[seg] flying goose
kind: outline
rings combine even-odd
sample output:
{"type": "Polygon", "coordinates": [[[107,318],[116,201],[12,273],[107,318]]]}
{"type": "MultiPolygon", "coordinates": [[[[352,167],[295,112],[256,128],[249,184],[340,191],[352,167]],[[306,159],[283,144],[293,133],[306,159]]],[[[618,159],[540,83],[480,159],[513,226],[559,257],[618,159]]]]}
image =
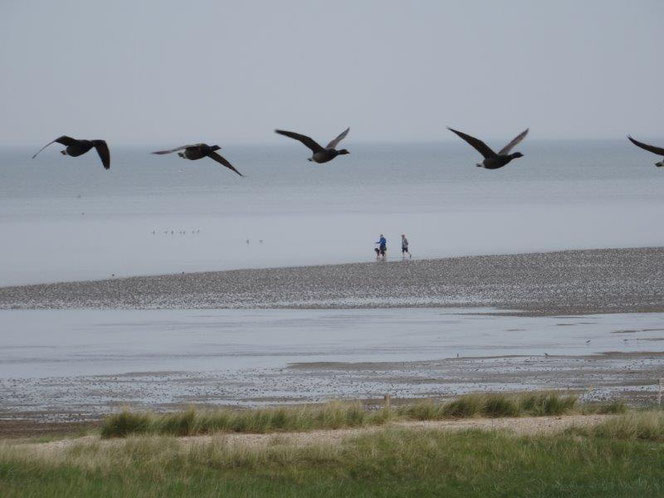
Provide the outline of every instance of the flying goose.
{"type": "Polygon", "coordinates": [[[95,140],[75,139],[68,136],[61,136],[41,148],[37,153],[32,156],[33,159],[43,150],[50,145],[54,143],[58,143],[66,146],[65,150],[60,151],[62,154],[74,157],[77,157],[86,153],[94,147],[96,150],[100,158],[105,169],[110,169],[110,153],[107,144],[104,140],[95,140]]]}
{"type": "Polygon", "coordinates": [[[350,154],[347,149],[336,150],[336,146],[346,137],[350,129],[351,128],[347,128],[324,148],[311,138],[307,136],[288,131],[280,130],[275,130],[276,133],[282,135],[292,138],[301,142],[313,152],[313,156],[307,160],[321,164],[330,161],[339,155],[350,154]]]}
{"type": "Polygon", "coordinates": [[[523,154],[519,152],[510,153],[511,150],[525,138],[529,130],[527,129],[521,133],[497,153],[496,153],[482,141],[474,137],[448,127],[449,130],[453,132],[468,143],[484,156],[484,161],[476,166],[488,169],[498,169],[506,165],[514,159],[523,157],[523,154]]]}
{"type": "Polygon", "coordinates": [[[221,147],[217,145],[211,146],[202,142],[197,144],[187,145],[175,148],[170,150],[156,151],[151,153],[159,155],[168,154],[178,151],[178,155],[183,158],[191,160],[197,160],[208,157],[214,160],[238,174],[238,175],[243,176],[240,172],[233,167],[225,158],[215,152],[216,151],[221,149],[221,147]]]}
{"type": "MultiPolygon", "coordinates": [[[[634,139],[628,135],[628,139],[635,145],[643,149],[658,155],[664,156],[664,148],[657,147],[640,142],[634,139]]],[[[654,164],[658,167],[664,167],[664,157],[661,161],[654,164]]]]}

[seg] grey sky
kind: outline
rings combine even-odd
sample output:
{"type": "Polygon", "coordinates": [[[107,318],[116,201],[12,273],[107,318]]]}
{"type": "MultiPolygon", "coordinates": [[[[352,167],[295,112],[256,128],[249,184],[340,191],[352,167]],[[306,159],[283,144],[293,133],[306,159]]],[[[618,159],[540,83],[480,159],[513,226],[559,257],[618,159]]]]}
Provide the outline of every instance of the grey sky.
{"type": "Polygon", "coordinates": [[[148,142],[169,145],[201,140],[217,143],[284,142],[271,131],[277,127],[307,132],[325,142],[350,125],[353,141],[454,140],[445,129],[446,124],[489,138],[510,137],[530,125],[533,138],[620,138],[627,132],[643,137],[664,137],[663,50],[664,3],[660,0],[470,1],[339,0],[331,2],[289,0],[256,2],[151,0],[63,1],[0,0],[0,143],[44,143],[62,133],[123,143],[148,142]]]}

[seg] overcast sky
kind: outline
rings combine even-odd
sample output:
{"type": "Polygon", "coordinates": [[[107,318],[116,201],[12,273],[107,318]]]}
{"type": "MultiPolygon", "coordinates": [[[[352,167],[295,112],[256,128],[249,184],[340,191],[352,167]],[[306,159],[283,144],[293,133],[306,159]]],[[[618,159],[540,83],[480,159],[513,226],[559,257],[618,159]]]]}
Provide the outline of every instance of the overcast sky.
{"type": "Polygon", "coordinates": [[[275,127],[305,132],[325,142],[350,125],[353,141],[410,141],[453,140],[444,127],[448,125],[489,138],[510,137],[530,125],[533,138],[621,138],[628,132],[641,137],[664,137],[664,0],[446,1],[363,0],[337,1],[289,0],[271,1],[91,0],[0,0],[0,143],[42,144],[64,133],[83,138],[104,138],[115,143],[145,143],[171,145],[203,140],[222,144],[284,141],[272,132],[275,127]]]}

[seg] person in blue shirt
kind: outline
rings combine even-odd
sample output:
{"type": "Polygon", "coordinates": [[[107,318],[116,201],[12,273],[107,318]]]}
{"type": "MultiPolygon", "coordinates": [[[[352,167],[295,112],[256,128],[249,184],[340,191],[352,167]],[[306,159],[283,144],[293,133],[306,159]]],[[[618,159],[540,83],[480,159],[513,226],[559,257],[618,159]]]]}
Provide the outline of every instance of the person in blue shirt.
{"type": "Polygon", "coordinates": [[[379,245],[378,246],[375,250],[377,257],[377,259],[381,257],[384,261],[386,259],[387,243],[386,239],[383,234],[380,234],[380,236],[379,240],[375,244],[379,245]]]}

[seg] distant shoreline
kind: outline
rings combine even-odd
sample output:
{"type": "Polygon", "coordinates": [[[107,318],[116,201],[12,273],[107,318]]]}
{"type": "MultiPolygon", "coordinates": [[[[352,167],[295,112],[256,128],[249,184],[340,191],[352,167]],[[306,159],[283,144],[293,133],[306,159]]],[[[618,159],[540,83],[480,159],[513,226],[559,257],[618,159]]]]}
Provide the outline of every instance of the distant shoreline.
{"type": "Polygon", "coordinates": [[[506,255],[468,256],[427,260],[376,262],[297,267],[238,270],[120,278],[116,279],[17,286],[0,288],[0,309],[41,309],[94,308],[115,309],[257,308],[320,309],[418,307],[491,307],[531,314],[647,312],[664,311],[664,247],[647,248],[576,250],[506,255]]]}

